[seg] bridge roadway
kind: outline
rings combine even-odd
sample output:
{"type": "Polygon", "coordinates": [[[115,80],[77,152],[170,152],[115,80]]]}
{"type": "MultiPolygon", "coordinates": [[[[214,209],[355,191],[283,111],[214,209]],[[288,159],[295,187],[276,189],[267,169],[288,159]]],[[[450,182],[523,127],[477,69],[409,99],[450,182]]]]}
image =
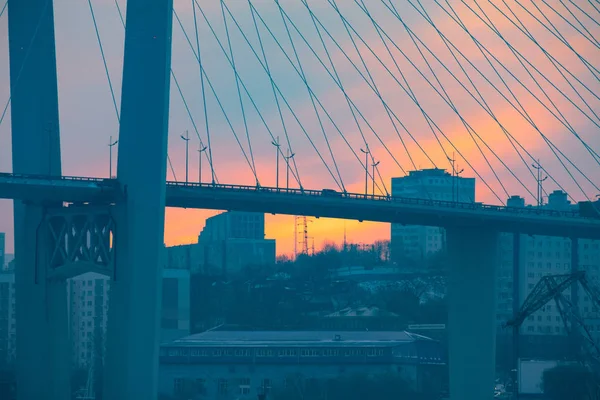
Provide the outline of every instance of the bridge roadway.
{"type": "MultiPolygon", "coordinates": [[[[403,224],[448,227],[477,227],[499,231],[552,236],[600,239],[600,219],[581,217],[578,212],[549,210],[532,207],[519,208],[471,203],[463,203],[392,196],[369,195],[319,190],[296,189],[201,183],[183,183],[167,181],[166,186],[166,206],[170,207],[261,212],[276,214],[301,215],[403,224]]],[[[34,203],[49,202],[108,204],[117,202],[126,196],[126,190],[114,179],[75,177],[54,177],[0,173],[0,198],[21,200],[34,203]]]]}

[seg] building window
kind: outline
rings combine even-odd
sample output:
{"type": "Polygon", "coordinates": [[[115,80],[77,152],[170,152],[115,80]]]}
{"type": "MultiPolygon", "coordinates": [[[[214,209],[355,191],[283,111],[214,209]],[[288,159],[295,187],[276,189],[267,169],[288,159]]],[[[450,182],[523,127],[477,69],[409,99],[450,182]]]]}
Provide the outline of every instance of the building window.
{"type": "Polygon", "coordinates": [[[226,379],[220,378],[218,381],[218,385],[217,390],[219,395],[226,395],[228,392],[228,380],[226,379]]]}
{"type": "Polygon", "coordinates": [[[196,389],[198,394],[201,395],[206,395],[207,391],[206,386],[206,380],[202,378],[198,378],[197,380],[196,378],[196,389]]]}
{"type": "Polygon", "coordinates": [[[174,378],[173,385],[173,390],[175,394],[182,394],[184,390],[185,384],[184,379],[182,378],[174,378]]]}

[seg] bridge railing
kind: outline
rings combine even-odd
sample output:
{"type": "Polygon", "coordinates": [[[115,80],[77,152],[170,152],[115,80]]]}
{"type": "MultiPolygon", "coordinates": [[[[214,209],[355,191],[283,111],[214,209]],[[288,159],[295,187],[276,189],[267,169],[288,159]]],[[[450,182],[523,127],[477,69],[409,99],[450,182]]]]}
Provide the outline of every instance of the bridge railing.
{"type": "Polygon", "coordinates": [[[340,198],[358,200],[370,200],[420,206],[427,206],[458,209],[465,210],[477,210],[500,213],[533,215],[555,217],[582,218],[578,211],[564,211],[526,207],[513,207],[490,205],[479,203],[468,203],[443,200],[423,199],[394,196],[363,194],[345,192],[339,192],[327,189],[323,190],[316,190],[289,188],[278,188],[258,186],[202,183],[189,183],[167,182],[167,186],[181,187],[215,189],[220,189],[232,191],[251,192],[297,195],[333,198],[340,198]]]}
{"type": "MultiPolygon", "coordinates": [[[[588,219],[576,211],[563,211],[537,208],[533,207],[513,207],[490,205],[479,203],[467,203],[443,200],[423,199],[386,195],[378,195],[341,192],[328,189],[320,190],[313,190],[301,188],[280,188],[260,186],[221,184],[187,182],[189,183],[166,181],[167,186],[182,188],[213,189],[232,191],[264,193],[281,194],[285,195],[351,199],[356,200],[367,200],[421,206],[426,206],[467,210],[475,210],[511,214],[532,215],[554,217],[580,218],[588,219]]],[[[118,185],[118,181],[114,179],[71,176],[55,176],[28,174],[0,173],[0,178],[30,180],[83,182],[94,183],[100,186],[109,186],[118,185]]]]}

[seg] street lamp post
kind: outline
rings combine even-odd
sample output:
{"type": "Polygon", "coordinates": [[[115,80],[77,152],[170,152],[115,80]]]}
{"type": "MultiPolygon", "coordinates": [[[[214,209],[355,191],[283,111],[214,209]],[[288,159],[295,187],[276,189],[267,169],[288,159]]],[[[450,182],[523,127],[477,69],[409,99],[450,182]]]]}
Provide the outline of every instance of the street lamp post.
{"type": "Polygon", "coordinates": [[[279,136],[278,136],[275,141],[270,142],[275,146],[276,150],[276,188],[279,189],[279,153],[280,149],[279,136]]]}
{"type": "Polygon", "coordinates": [[[374,197],[375,193],[375,172],[376,168],[380,163],[380,161],[376,161],[378,162],[373,162],[372,166],[373,170],[372,175],[372,194],[374,197]]]}
{"type": "Polygon", "coordinates": [[[368,194],[368,167],[369,163],[368,161],[368,157],[370,153],[368,146],[366,146],[366,150],[361,148],[360,150],[365,154],[365,196],[369,195],[368,194]]]}
{"type": "Polygon", "coordinates": [[[118,142],[118,140],[115,140],[113,143],[112,136],[110,136],[109,141],[109,145],[108,143],[109,149],[109,179],[112,179],[112,149],[118,142]]]}
{"type": "Polygon", "coordinates": [[[179,136],[185,141],[186,149],[186,165],[185,167],[186,171],[185,173],[186,177],[185,179],[186,185],[189,181],[189,173],[188,175],[189,169],[189,141],[189,137],[188,132],[186,129],[185,136],[181,135],[179,136]]]}
{"type": "Polygon", "coordinates": [[[198,150],[199,156],[199,162],[198,179],[198,183],[202,184],[202,153],[207,150],[207,146],[203,146],[198,150]]]}
{"type": "Polygon", "coordinates": [[[464,169],[460,169],[462,170],[456,171],[455,175],[456,185],[455,183],[456,189],[456,201],[460,203],[459,186],[460,183],[459,176],[463,171],[464,173],[464,169]]]}
{"type": "Polygon", "coordinates": [[[289,160],[293,158],[295,155],[295,153],[291,153],[290,155],[290,151],[288,148],[287,153],[288,154],[284,157],[286,162],[286,189],[289,190],[289,173],[290,169],[289,160]]]}
{"type": "Polygon", "coordinates": [[[542,183],[549,177],[545,176],[546,177],[542,178],[542,172],[543,168],[540,163],[539,158],[536,163],[531,165],[537,170],[537,199],[538,207],[541,207],[543,204],[543,187],[542,183]]]}

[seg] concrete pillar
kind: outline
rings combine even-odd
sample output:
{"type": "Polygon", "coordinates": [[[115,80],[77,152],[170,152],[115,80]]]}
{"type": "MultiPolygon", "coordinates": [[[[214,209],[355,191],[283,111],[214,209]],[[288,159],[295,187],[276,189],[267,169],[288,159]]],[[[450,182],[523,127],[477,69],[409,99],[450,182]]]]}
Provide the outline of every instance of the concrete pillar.
{"type": "MultiPolygon", "coordinates": [[[[53,0],[9,0],[8,5],[12,143],[13,171],[19,173],[61,175],[59,120],[53,10],[53,0]]],[[[38,238],[37,231],[42,219],[42,208],[35,205],[26,205],[15,200],[14,207],[16,282],[16,335],[17,355],[16,366],[18,399],[23,400],[36,400],[49,397],[50,392],[55,400],[68,399],[70,394],[70,369],[68,363],[71,358],[70,348],[65,354],[62,334],[68,342],[68,327],[62,325],[62,310],[66,314],[66,290],[63,285],[65,299],[52,296],[54,290],[48,289],[45,277],[46,244],[37,242],[38,238]],[[59,304],[64,310],[49,306],[59,304]],[[55,317],[60,314],[58,325],[55,317]]]]}
{"type": "Polygon", "coordinates": [[[448,303],[450,394],[452,400],[492,400],[494,396],[495,368],[496,304],[496,273],[498,233],[480,228],[453,227],[446,229],[449,256],[448,303]]]}
{"type": "Polygon", "coordinates": [[[71,398],[71,389],[70,391],[72,350],[69,331],[69,326],[67,292],[67,285],[65,280],[47,282],[46,286],[47,296],[47,308],[48,334],[50,338],[48,359],[49,369],[46,373],[48,374],[50,380],[48,393],[51,395],[46,394],[46,398],[58,399],[62,399],[66,400],[71,398]]]}
{"type": "Polygon", "coordinates": [[[126,192],[126,200],[116,208],[116,262],[115,275],[110,287],[110,303],[108,321],[104,399],[151,399],[156,397],[158,364],[159,325],[161,290],[161,253],[163,246],[167,141],[172,23],[172,0],[127,0],[126,30],[117,177],[126,192]]]}

